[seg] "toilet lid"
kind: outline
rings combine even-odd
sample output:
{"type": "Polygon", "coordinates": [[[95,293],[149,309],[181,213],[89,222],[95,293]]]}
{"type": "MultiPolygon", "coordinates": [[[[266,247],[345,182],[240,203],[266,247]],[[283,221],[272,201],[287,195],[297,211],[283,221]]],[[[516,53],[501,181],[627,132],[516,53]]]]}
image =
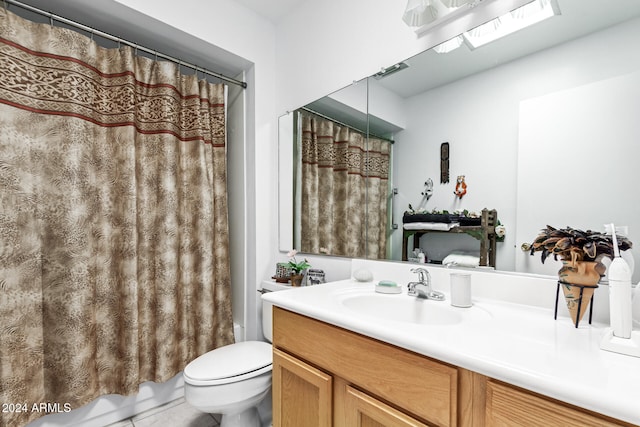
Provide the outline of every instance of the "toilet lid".
{"type": "Polygon", "coordinates": [[[221,347],[200,356],[187,365],[183,372],[186,383],[197,385],[232,382],[252,377],[271,370],[272,360],[272,347],[270,343],[255,341],[245,341],[221,347]]]}

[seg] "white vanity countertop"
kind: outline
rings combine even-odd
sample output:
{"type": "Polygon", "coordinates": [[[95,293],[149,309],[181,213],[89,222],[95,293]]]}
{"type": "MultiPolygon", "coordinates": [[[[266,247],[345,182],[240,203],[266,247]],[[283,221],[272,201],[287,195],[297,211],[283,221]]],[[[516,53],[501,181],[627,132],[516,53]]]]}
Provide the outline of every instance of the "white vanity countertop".
{"type": "Polygon", "coordinates": [[[441,304],[471,320],[451,325],[428,325],[388,320],[382,313],[378,316],[353,311],[341,303],[343,295],[369,293],[383,299],[408,298],[405,288],[401,295],[383,295],[374,293],[374,282],[360,283],[351,280],[264,294],[263,299],[288,310],[350,330],[415,352],[445,362],[587,409],[625,421],[640,425],[640,358],[600,350],[599,345],[606,327],[596,324],[588,325],[588,312],[576,329],[569,318],[563,317],[553,320],[553,310],[474,297],[472,308],[456,308],[449,305],[449,294],[444,302],[427,301],[431,304],[441,304]]]}

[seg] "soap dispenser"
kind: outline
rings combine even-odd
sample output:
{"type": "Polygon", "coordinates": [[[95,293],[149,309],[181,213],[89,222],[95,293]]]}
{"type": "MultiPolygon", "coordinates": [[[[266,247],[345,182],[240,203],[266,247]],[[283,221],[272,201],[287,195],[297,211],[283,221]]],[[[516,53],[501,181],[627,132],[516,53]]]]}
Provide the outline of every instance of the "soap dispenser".
{"type": "Polygon", "coordinates": [[[610,313],[611,327],[607,329],[600,345],[601,349],[624,354],[640,357],[640,331],[633,331],[632,314],[632,301],[631,270],[627,262],[621,257],[617,242],[615,227],[612,223],[609,227],[611,232],[614,250],[614,258],[608,269],[610,313]]]}

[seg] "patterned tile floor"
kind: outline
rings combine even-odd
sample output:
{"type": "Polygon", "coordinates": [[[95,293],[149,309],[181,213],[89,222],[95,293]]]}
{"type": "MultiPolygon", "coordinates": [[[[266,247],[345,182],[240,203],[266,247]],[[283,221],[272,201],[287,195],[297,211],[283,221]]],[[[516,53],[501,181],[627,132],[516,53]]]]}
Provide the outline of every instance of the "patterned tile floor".
{"type": "Polygon", "coordinates": [[[182,398],[162,406],[146,412],[137,415],[130,419],[121,421],[110,425],[107,427],[164,427],[168,426],[177,427],[219,427],[220,416],[203,413],[193,408],[189,405],[182,398]]]}

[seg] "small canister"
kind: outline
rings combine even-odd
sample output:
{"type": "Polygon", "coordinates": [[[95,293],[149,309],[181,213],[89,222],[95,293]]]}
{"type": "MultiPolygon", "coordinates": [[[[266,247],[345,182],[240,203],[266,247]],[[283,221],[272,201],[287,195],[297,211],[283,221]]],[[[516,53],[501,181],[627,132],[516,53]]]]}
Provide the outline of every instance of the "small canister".
{"type": "Polygon", "coordinates": [[[472,307],[471,290],[471,275],[467,273],[451,273],[450,276],[451,305],[458,307],[472,307]]]}

